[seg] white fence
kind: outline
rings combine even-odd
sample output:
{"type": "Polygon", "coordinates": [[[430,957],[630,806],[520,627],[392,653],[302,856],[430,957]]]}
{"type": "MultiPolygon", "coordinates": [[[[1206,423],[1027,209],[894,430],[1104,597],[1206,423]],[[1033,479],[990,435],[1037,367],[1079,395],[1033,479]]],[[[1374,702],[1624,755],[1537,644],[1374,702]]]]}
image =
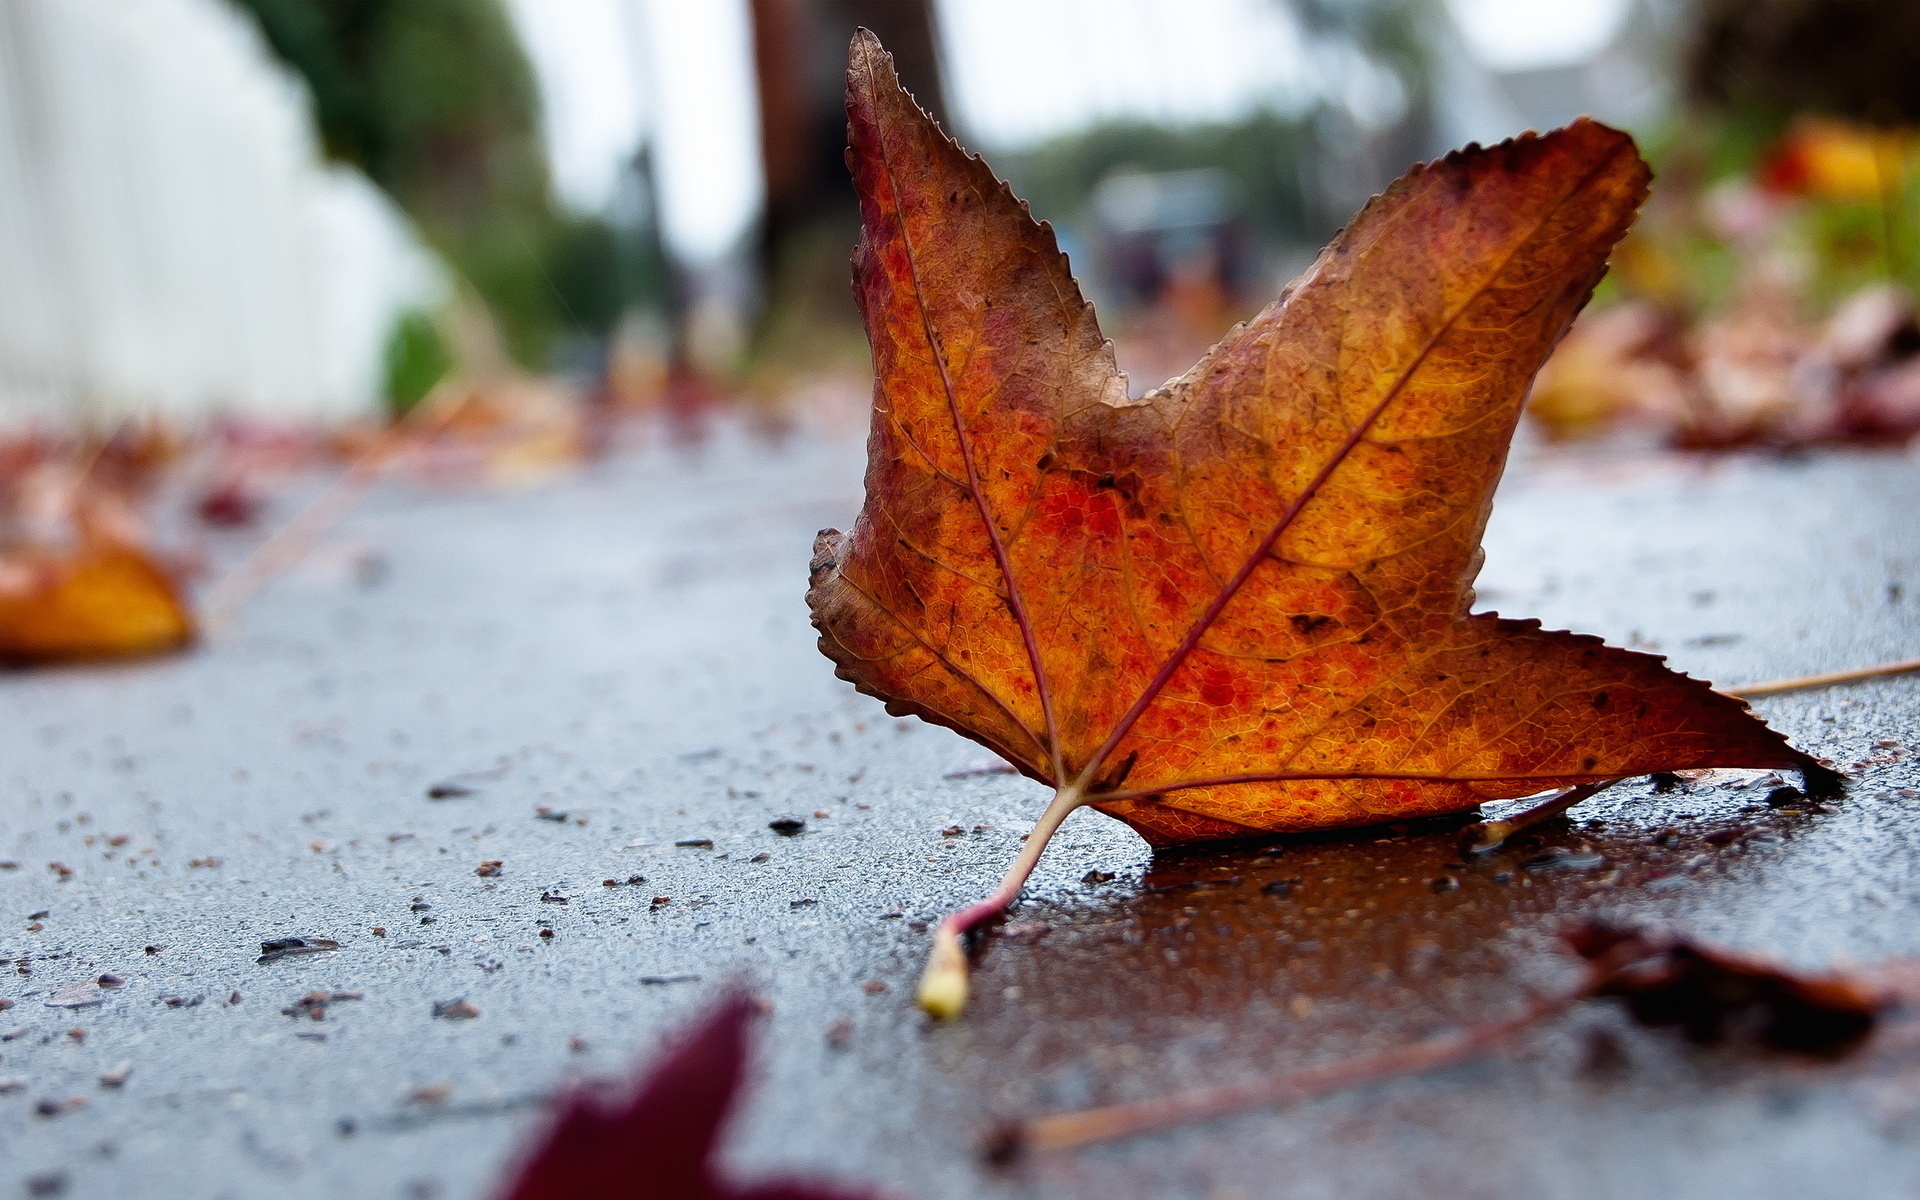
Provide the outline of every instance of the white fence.
{"type": "Polygon", "coordinates": [[[325,419],[369,411],[380,399],[384,343],[394,316],[404,306],[435,303],[446,287],[444,274],[391,202],[358,172],[322,161],[303,84],[272,57],[251,20],[222,0],[0,0],[0,425],[36,418],[107,420],[135,412],[189,419],[218,410],[325,419]]]}

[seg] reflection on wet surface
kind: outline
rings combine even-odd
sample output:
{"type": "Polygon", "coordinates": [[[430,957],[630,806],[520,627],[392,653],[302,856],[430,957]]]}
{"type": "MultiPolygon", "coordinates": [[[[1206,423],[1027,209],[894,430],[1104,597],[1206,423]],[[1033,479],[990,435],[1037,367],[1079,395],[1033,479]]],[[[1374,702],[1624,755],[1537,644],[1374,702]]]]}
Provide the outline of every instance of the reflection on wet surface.
{"type": "MultiPolygon", "coordinates": [[[[1116,1104],[1369,1054],[1519,1010],[1532,994],[1567,986],[1580,971],[1561,934],[1592,917],[1675,927],[1675,907],[1730,901],[1766,921],[1791,897],[1767,894],[1766,873],[1847,804],[1886,803],[1868,788],[1830,806],[1777,792],[1784,781],[1766,776],[1741,785],[1658,792],[1645,780],[1477,856],[1462,851],[1462,819],[1153,856],[1142,876],[1091,885],[1074,898],[1026,905],[977,951],[975,1006],[964,1030],[935,1032],[952,1070],[976,1077],[989,1110],[1008,1118],[1116,1104]]],[[[1410,1136],[1409,1122],[1447,1146],[1462,1124],[1527,1120],[1512,1108],[1522,1081],[1560,1093],[1545,1108],[1577,1128],[1582,1110],[1625,1088],[1655,1108],[1711,1100],[1724,1108],[1744,1102],[1724,1090],[1745,1085],[1770,1112],[1800,1111],[1812,1091],[1854,1079],[1866,1062],[1826,1070],[1771,1055],[1691,1048],[1675,1035],[1635,1029],[1605,1002],[1595,1002],[1501,1057],[1416,1081],[1395,1081],[1279,1114],[1254,1114],[1015,1169],[1030,1182],[1092,1195],[1111,1182],[1098,1168],[1118,1168],[1132,1194],[1181,1194],[1170,1176],[1141,1191],[1141,1170],[1178,1146],[1187,1160],[1209,1141],[1238,1141],[1251,1129],[1340,1130],[1343,1121],[1361,1122],[1307,1152],[1321,1183],[1364,1177],[1324,1157],[1410,1136]],[[1355,1116],[1384,1104],[1398,1116],[1376,1121],[1355,1116]]],[[[1463,1194],[1512,1195],[1504,1185],[1463,1194]]],[[[1864,1119],[1857,1097],[1843,1119],[1864,1119]]],[[[1228,1197],[1208,1184],[1192,1194],[1228,1197]]],[[[1199,1171],[1212,1182],[1236,1171],[1199,1171]]]]}

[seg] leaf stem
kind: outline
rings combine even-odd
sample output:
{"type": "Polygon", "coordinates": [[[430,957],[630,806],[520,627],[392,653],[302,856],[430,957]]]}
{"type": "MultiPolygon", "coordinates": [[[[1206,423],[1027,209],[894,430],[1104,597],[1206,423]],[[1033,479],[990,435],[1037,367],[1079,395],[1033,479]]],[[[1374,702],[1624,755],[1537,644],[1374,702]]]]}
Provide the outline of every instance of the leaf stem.
{"type": "Polygon", "coordinates": [[[918,1002],[925,1011],[941,1020],[958,1016],[967,1002],[969,969],[963,943],[964,935],[977,926],[1004,912],[1016,900],[1052,836],[1067,817],[1089,799],[1076,785],[1058,789],[1027,838],[1015,861],[992,894],[945,917],[934,933],[933,946],[918,989],[918,1002]]]}

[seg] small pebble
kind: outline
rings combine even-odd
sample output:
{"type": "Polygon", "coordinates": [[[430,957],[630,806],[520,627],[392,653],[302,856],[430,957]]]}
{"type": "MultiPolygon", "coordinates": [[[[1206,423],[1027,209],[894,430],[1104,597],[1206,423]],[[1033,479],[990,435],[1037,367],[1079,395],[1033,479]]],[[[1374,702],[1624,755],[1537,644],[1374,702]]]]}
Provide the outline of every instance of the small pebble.
{"type": "Polygon", "coordinates": [[[43,1003],[49,1007],[77,1008],[100,1004],[104,998],[99,985],[95,980],[90,979],[65,985],[55,990],[43,1003]]]}
{"type": "Polygon", "coordinates": [[[62,1100],[44,1099],[35,1104],[35,1113],[44,1118],[50,1118],[70,1113],[86,1107],[87,1102],[85,1097],[77,1096],[70,1096],[62,1100]]]}
{"type": "Polygon", "coordinates": [[[424,1105],[437,1105],[445,1102],[452,1094],[452,1085],[448,1083],[435,1083],[416,1087],[409,1096],[409,1100],[414,1103],[424,1105]]]}

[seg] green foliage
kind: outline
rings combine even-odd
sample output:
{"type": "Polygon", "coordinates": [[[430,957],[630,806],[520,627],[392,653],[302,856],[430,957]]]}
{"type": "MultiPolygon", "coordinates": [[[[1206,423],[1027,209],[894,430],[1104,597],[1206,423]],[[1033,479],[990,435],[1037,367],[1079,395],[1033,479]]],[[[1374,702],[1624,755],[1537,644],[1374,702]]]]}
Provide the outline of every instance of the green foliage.
{"type": "Polygon", "coordinates": [[[446,374],[452,365],[451,356],[436,324],[428,314],[415,310],[403,313],[396,319],[385,346],[386,394],[390,410],[396,416],[403,415],[420,402],[446,374]]]}
{"type": "Polygon", "coordinates": [[[308,81],[324,146],[331,155],[359,166],[409,213],[426,237],[494,309],[510,352],[525,365],[544,366],[558,333],[570,326],[601,334],[612,325],[606,306],[632,299],[639,288],[660,286],[643,271],[614,261],[592,262],[593,222],[572,221],[554,210],[538,130],[540,101],[536,80],[499,0],[234,0],[257,19],[273,50],[308,81]]]}
{"type": "Polygon", "coordinates": [[[601,338],[608,334],[626,310],[643,300],[664,296],[669,285],[667,268],[657,239],[646,229],[625,228],[597,218],[571,218],[559,225],[550,255],[551,285],[572,327],[601,338]]]}
{"type": "Polygon", "coordinates": [[[1123,166],[1154,172],[1202,168],[1218,168],[1234,181],[1246,218],[1260,232],[1285,241],[1314,241],[1329,231],[1316,228],[1302,183],[1302,162],[1314,143],[1306,125],[1265,111],[1237,123],[1175,129],[1140,121],[1114,122],[1062,137],[1001,161],[1016,192],[1028,200],[1036,217],[1067,223],[1075,220],[1087,196],[1104,177],[1123,166]]]}

